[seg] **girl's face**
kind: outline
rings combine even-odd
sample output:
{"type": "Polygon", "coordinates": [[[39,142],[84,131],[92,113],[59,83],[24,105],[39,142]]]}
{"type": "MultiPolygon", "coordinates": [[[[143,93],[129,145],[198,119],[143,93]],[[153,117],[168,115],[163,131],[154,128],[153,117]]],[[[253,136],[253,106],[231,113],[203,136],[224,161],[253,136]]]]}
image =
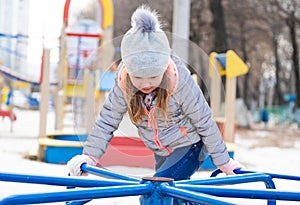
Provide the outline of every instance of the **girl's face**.
{"type": "Polygon", "coordinates": [[[161,83],[162,79],[164,75],[165,74],[160,75],[155,77],[145,78],[131,76],[129,75],[130,78],[132,83],[137,89],[146,94],[148,94],[155,90],[161,83]]]}

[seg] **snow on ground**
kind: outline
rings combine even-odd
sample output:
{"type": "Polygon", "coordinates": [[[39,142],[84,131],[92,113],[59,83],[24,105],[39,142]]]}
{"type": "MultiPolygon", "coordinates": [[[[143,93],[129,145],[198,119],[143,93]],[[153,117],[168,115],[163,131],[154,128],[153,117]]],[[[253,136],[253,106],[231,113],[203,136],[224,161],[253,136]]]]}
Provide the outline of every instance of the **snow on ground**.
{"type": "MultiPolygon", "coordinates": [[[[271,128],[257,127],[253,130],[239,129],[236,134],[236,144],[238,148],[235,152],[235,158],[241,162],[246,168],[250,170],[300,176],[300,163],[299,159],[300,153],[300,132],[299,128],[289,125],[283,125],[271,128]]],[[[37,140],[39,131],[39,115],[38,111],[32,111],[15,109],[17,116],[17,121],[13,123],[13,131],[11,132],[11,125],[8,119],[0,119],[0,172],[23,174],[29,174],[51,176],[58,176],[62,177],[67,176],[68,171],[65,165],[50,164],[42,162],[27,159],[23,157],[33,150],[37,150],[38,146],[37,140]]],[[[11,195],[25,193],[37,193],[55,191],[63,191],[66,187],[61,187],[45,185],[17,183],[11,182],[0,182],[0,199],[11,195]]],[[[139,168],[115,166],[108,168],[120,174],[139,177],[150,176],[154,173],[154,170],[143,168],[139,168]]],[[[100,199],[89,202],[88,204],[109,204],[113,205],[126,204],[139,204],[139,197],[134,196],[132,197],[125,197],[106,199],[100,199]]],[[[300,193],[300,181],[280,180],[274,180],[278,190],[296,191],[300,193]]],[[[225,199],[240,204],[266,204],[267,201],[243,199],[225,199]]],[[[250,189],[264,189],[264,183],[255,183],[231,186],[229,187],[234,187],[250,189]]],[[[203,170],[194,174],[193,179],[208,178],[212,172],[208,170],[203,170]]],[[[49,111],[48,122],[48,132],[53,128],[53,113],[49,111]]],[[[279,202],[276,204],[300,204],[300,202],[279,202]]],[[[126,132],[124,127],[122,131],[126,132]]],[[[93,178],[96,176],[87,176],[93,178]]],[[[54,203],[57,204],[65,204],[63,203],[54,203]]]]}

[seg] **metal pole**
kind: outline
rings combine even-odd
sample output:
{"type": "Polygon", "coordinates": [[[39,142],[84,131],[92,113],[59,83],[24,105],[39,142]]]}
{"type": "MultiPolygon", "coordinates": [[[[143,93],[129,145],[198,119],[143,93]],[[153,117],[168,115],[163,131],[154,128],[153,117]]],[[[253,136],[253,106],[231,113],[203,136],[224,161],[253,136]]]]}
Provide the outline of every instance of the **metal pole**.
{"type": "Polygon", "coordinates": [[[166,184],[162,184],[160,188],[161,188],[162,195],[163,194],[176,198],[177,198],[190,202],[198,203],[203,204],[223,205],[233,205],[233,204],[228,202],[222,201],[218,198],[214,196],[202,193],[199,193],[186,190],[177,188],[173,186],[170,186],[166,184]]]}
{"type": "Polygon", "coordinates": [[[268,175],[264,173],[250,173],[241,175],[236,175],[229,177],[221,177],[205,179],[195,180],[185,180],[178,182],[175,183],[178,184],[184,184],[203,185],[223,185],[236,184],[243,183],[258,182],[260,181],[265,183],[266,188],[275,189],[276,189],[275,185],[271,177],[268,175]]]}
{"type": "MultiPolygon", "coordinates": [[[[271,189],[262,190],[252,189],[254,190],[249,189],[227,188],[215,186],[203,185],[179,185],[181,186],[175,187],[179,190],[186,190],[193,191],[193,193],[202,194],[202,193],[220,197],[246,198],[253,199],[262,199],[269,200],[268,204],[275,204],[277,203],[273,200],[283,200],[296,201],[300,201],[300,192],[283,191],[271,189]]],[[[168,188],[167,192],[169,192],[171,188],[168,188]]],[[[211,204],[215,204],[217,203],[213,203],[211,204]]]]}
{"type": "Polygon", "coordinates": [[[85,187],[103,187],[112,186],[133,185],[137,185],[140,183],[139,182],[119,180],[114,179],[106,180],[108,179],[100,180],[79,178],[65,177],[60,177],[42,176],[34,175],[22,174],[0,173],[0,181],[16,182],[32,184],[52,185],[59,186],[85,187]]]}
{"type": "Polygon", "coordinates": [[[152,189],[152,190],[149,195],[143,195],[140,200],[140,204],[143,205],[173,205],[173,198],[169,196],[165,195],[160,192],[161,186],[161,185],[165,183],[167,184],[171,184],[173,183],[173,179],[169,178],[159,177],[144,177],[142,183],[149,182],[151,182],[153,186],[152,189]]]}
{"type": "Polygon", "coordinates": [[[106,178],[117,179],[130,181],[135,182],[140,182],[141,180],[137,178],[133,177],[126,176],[115,173],[107,169],[98,167],[92,166],[85,164],[84,163],[81,167],[82,171],[85,172],[99,176],[105,177],[106,178]]]}
{"type": "Polygon", "coordinates": [[[188,62],[188,55],[189,57],[188,50],[188,46],[189,34],[190,26],[189,28],[190,22],[190,0],[174,0],[173,23],[173,29],[172,27],[173,35],[173,43],[172,47],[175,52],[184,62],[188,62]]]}

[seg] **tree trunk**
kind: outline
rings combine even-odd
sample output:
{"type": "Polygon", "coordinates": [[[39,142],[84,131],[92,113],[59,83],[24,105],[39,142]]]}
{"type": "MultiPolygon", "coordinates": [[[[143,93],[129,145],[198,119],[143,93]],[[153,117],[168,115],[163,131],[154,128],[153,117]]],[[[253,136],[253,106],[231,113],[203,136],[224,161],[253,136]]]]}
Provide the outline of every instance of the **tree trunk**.
{"type": "MultiPolygon", "coordinates": [[[[225,22],[224,17],[223,7],[221,3],[221,0],[210,0],[210,9],[212,13],[213,17],[212,28],[213,26],[215,36],[214,37],[214,51],[218,53],[225,53],[228,49],[227,37],[226,30],[225,22]]],[[[224,85],[226,84],[226,76],[222,76],[221,78],[223,86],[224,85]]]]}
{"type": "MultiPolygon", "coordinates": [[[[252,92],[249,87],[249,78],[250,76],[248,71],[245,75],[243,89],[243,94],[242,92],[244,102],[247,108],[250,109],[250,100],[251,92],[252,92]]],[[[248,61],[248,57],[246,47],[246,39],[245,34],[246,32],[244,26],[244,21],[242,21],[241,20],[240,25],[241,30],[240,28],[241,34],[240,32],[241,40],[241,48],[243,61],[246,63],[248,61]]]]}
{"type": "Polygon", "coordinates": [[[214,48],[217,53],[226,52],[228,48],[227,39],[226,29],[224,17],[223,8],[221,2],[221,0],[210,0],[210,9],[212,13],[213,17],[212,27],[213,27],[215,35],[214,42],[214,48]]]}
{"type": "Polygon", "coordinates": [[[277,34],[273,33],[272,37],[273,47],[275,59],[275,68],[276,82],[275,86],[274,103],[276,105],[282,105],[283,103],[283,95],[280,86],[280,79],[279,74],[281,69],[280,66],[279,58],[278,53],[278,47],[277,34]]]}
{"type": "Polygon", "coordinates": [[[296,96],[295,109],[300,108],[300,85],[299,62],[298,51],[298,47],[296,37],[296,25],[294,13],[292,13],[292,15],[287,18],[287,24],[289,28],[290,38],[291,36],[291,41],[293,49],[292,60],[293,58],[293,67],[295,79],[295,84],[296,84],[295,88],[296,92],[296,96]]]}

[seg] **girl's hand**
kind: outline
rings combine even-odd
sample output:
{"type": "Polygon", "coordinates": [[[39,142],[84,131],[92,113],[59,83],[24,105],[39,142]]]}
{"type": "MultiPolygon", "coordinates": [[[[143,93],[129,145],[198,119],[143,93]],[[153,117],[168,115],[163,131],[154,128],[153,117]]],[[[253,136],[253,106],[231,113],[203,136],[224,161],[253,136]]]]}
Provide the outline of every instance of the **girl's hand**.
{"type": "Polygon", "coordinates": [[[67,166],[69,170],[71,176],[78,176],[87,175],[83,173],[81,169],[81,165],[85,163],[89,165],[95,166],[97,161],[96,158],[92,157],[91,157],[87,155],[81,154],[83,155],[78,155],[74,156],[71,160],[68,161],[67,166]]]}
{"type": "Polygon", "coordinates": [[[226,163],[222,165],[219,165],[218,167],[221,171],[227,175],[235,175],[234,170],[244,168],[244,166],[239,163],[240,162],[234,160],[230,158],[230,160],[226,163]]]}

